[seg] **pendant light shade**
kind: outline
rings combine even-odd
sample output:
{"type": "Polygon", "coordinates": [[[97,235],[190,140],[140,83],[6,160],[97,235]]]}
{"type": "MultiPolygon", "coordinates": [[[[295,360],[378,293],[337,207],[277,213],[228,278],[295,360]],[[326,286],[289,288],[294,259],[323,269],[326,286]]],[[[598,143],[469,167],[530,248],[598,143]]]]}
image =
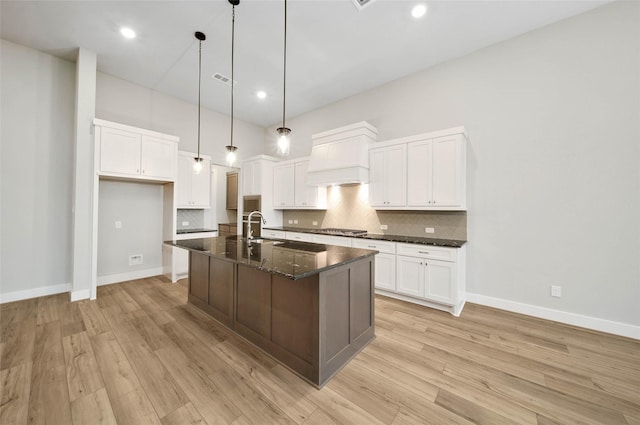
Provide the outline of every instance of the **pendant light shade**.
{"type": "Polygon", "coordinates": [[[286,60],[287,56],[286,52],[287,42],[287,0],[284,0],[284,52],[283,81],[283,109],[282,126],[276,129],[276,132],[278,136],[277,147],[278,154],[282,156],[288,156],[290,152],[290,137],[291,129],[287,128],[285,124],[286,108],[286,60]]]}
{"type": "Polygon", "coordinates": [[[228,166],[234,166],[236,159],[236,153],[237,147],[233,145],[234,112],[234,86],[235,82],[234,77],[234,57],[235,35],[235,6],[239,4],[241,0],[228,0],[232,7],[232,33],[231,38],[232,42],[231,47],[231,108],[230,121],[231,119],[230,128],[230,145],[226,146],[227,153],[226,158],[226,162],[228,166]]]}
{"type": "Polygon", "coordinates": [[[200,156],[200,132],[201,102],[201,68],[202,46],[202,41],[206,40],[206,35],[199,31],[194,34],[199,43],[199,50],[198,73],[198,110],[197,127],[197,155],[194,159],[194,172],[198,174],[202,171],[203,165],[203,160],[200,156]]]}

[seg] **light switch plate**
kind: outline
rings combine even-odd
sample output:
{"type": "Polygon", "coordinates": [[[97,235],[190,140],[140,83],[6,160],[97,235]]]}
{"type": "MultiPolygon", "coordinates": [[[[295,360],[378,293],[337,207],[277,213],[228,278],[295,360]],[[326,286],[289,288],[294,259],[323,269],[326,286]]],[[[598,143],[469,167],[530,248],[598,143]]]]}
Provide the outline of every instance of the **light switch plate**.
{"type": "Polygon", "coordinates": [[[380,224],[380,229],[382,230],[386,230],[388,229],[388,225],[384,224],[382,224],[381,226],[380,224]]]}
{"type": "Polygon", "coordinates": [[[317,226],[318,224],[318,222],[317,221],[313,221],[312,224],[313,226],[317,226]]]}
{"type": "Polygon", "coordinates": [[[557,286],[553,285],[551,287],[551,296],[560,298],[561,296],[561,286],[557,286]]]}
{"type": "Polygon", "coordinates": [[[183,226],[187,226],[189,225],[189,221],[182,221],[181,224],[183,226]]]}
{"type": "Polygon", "coordinates": [[[293,220],[288,220],[288,224],[293,224],[293,220]]]}
{"type": "Polygon", "coordinates": [[[431,227],[425,227],[425,233],[429,233],[431,234],[435,233],[435,229],[431,227]]]}
{"type": "Polygon", "coordinates": [[[294,224],[298,224],[298,220],[294,220],[294,224]]]}
{"type": "Polygon", "coordinates": [[[118,221],[115,221],[115,228],[117,229],[121,229],[122,227],[122,222],[120,220],[116,220],[118,221]]]}

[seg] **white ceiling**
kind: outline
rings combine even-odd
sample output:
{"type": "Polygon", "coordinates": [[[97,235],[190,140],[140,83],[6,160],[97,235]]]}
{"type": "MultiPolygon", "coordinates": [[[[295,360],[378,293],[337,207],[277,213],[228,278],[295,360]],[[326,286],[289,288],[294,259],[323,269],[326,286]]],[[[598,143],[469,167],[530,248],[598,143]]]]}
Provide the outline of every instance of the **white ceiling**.
{"type": "MultiPolygon", "coordinates": [[[[375,0],[359,12],[351,0],[288,0],[287,117],[292,117],[448,60],[602,5],[611,0],[501,1],[478,0],[466,1],[424,1],[428,6],[427,15],[419,21],[411,17],[410,9],[421,1],[375,0]]],[[[182,1],[13,1],[1,0],[1,38],[68,59],[74,60],[76,46],[81,46],[96,52],[100,71],[197,104],[198,45],[193,32],[204,31],[202,106],[227,114],[230,110],[230,87],[210,78],[216,72],[230,76],[231,6],[227,0],[182,1]],[[131,26],[139,36],[133,40],[125,40],[119,33],[120,26],[131,26]]],[[[242,0],[236,8],[235,91],[235,117],[265,127],[282,120],[283,0],[242,0]],[[258,100],[254,94],[258,90],[267,91],[268,99],[258,100]]]]}

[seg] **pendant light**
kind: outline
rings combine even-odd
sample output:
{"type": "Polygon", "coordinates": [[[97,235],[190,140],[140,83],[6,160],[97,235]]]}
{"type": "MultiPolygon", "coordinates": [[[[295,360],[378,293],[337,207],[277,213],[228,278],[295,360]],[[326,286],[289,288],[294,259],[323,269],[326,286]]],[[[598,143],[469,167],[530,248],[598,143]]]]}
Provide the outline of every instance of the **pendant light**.
{"type": "Polygon", "coordinates": [[[201,67],[202,45],[202,41],[206,40],[206,36],[204,33],[197,31],[199,32],[195,32],[195,36],[199,43],[199,54],[198,77],[198,118],[197,123],[198,127],[197,132],[197,157],[194,158],[194,169],[195,173],[199,174],[202,170],[203,164],[203,158],[200,157],[200,128],[201,106],[201,67]]]}
{"type": "Polygon", "coordinates": [[[231,42],[232,40],[231,49],[231,114],[230,137],[230,145],[226,145],[227,153],[226,159],[228,166],[233,166],[236,160],[236,152],[237,148],[233,144],[234,111],[234,86],[235,82],[234,77],[234,56],[235,34],[235,6],[239,4],[241,0],[228,0],[232,7],[232,31],[231,42]]]}
{"type": "Polygon", "coordinates": [[[282,156],[288,156],[290,152],[290,140],[289,136],[291,132],[291,129],[287,128],[285,124],[286,100],[286,56],[287,34],[287,0],[284,0],[284,50],[283,83],[283,110],[282,127],[275,129],[278,136],[277,146],[278,154],[282,156]]]}

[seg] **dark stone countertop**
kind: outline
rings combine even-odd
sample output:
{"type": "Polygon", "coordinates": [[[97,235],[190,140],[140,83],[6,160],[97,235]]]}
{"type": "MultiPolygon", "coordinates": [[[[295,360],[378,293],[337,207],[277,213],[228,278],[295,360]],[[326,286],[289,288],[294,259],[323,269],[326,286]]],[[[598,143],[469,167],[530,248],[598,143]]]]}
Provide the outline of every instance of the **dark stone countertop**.
{"type": "Polygon", "coordinates": [[[292,279],[299,279],[377,254],[379,251],[311,243],[265,239],[265,243],[253,243],[249,245],[246,239],[236,235],[232,236],[171,241],[165,241],[166,244],[219,258],[233,261],[238,263],[292,279]]]}
{"type": "MultiPolygon", "coordinates": [[[[354,236],[352,235],[340,237],[345,237],[385,241],[418,244],[458,248],[464,245],[467,241],[448,239],[429,238],[412,236],[380,234],[366,233],[368,234],[354,236]]],[[[301,228],[283,226],[279,227],[265,227],[266,230],[274,230],[305,233],[324,234],[317,228],[301,228]]],[[[330,235],[333,236],[341,236],[339,235],[330,235]]]]}

